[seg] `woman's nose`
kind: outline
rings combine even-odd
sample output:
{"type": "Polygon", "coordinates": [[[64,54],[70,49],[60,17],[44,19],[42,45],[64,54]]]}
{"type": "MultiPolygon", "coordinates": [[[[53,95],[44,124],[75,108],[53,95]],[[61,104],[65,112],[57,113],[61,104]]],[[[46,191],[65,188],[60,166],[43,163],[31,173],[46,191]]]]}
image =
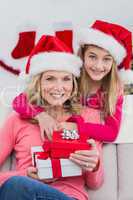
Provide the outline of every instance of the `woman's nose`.
{"type": "Polygon", "coordinates": [[[55,89],[59,91],[62,91],[64,87],[64,85],[61,81],[57,81],[54,86],[55,89]]]}

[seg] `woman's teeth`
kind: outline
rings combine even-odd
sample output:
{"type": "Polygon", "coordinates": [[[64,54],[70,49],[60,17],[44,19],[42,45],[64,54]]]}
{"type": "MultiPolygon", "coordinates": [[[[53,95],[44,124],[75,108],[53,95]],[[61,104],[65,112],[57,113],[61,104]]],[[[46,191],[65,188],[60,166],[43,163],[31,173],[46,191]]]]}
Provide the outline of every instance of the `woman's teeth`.
{"type": "Polygon", "coordinates": [[[64,94],[51,94],[52,97],[57,98],[61,98],[64,94]]]}

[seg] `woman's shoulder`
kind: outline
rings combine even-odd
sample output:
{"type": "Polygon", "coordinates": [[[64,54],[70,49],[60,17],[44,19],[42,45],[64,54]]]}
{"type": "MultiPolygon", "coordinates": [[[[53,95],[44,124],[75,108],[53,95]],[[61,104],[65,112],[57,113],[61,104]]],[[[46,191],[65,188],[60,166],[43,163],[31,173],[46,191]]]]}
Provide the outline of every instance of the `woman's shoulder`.
{"type": "Polygon", "coordinates": [[[10,123],[19,125],[20,124],[27,124],[28,122],[27,121],[22,119],[19,114],[14,111],[13,111],[7,116],[6,120],[7,122],[11,122],[10,123]]]}

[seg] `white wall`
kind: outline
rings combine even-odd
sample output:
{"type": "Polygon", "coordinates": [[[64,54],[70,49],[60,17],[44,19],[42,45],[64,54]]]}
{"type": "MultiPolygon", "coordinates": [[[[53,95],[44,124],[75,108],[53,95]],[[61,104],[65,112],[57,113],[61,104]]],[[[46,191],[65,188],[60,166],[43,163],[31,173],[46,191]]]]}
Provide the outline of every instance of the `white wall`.
{"type": "MultiPolygon", "coordinates": [[[[10,54],[12,49],[16,43],[18,35],[17,32],[23,31],[25,26],[29,26],[34,27],[38,30],[38,34],[47,33],[51,32],[52,28],[51,23],[58,21],[72,21],[75,25],[88,26],[92,23],[97,19],[108,20],[108,21],[118,23],[125,26],[131,30],[133,30],[133,0],[0,0],[0,59],[4,59],[7,64],[15,66],[15,67],[20,66],[23,61],[19,62],[17,60],[13,60],[10,54]]],[[[0,90],[3,90],[4,87],[13,86],[16,84],[16,77],[11,75],[6,72],[3,72],[0,67],[0,90]]]]}
{"type": "Polygon", "coordinates": [[[3,27],[9,26],[12,21],[14,22],[14,27],[22,21],[26,20],[34,22],[38,21],[45,26],[49,27],[51,22],[54,20],[71,20],[75,23],[79,24],[86,25],[90,23],[96,19],[102,19],[109,20],[113,22],[121,23],[129,28],[133,28],[133,1],[131,0],[90,0],[36,0],[0,0],[0,5],[1,9],[0,14],[0,26],[3,27]]]}

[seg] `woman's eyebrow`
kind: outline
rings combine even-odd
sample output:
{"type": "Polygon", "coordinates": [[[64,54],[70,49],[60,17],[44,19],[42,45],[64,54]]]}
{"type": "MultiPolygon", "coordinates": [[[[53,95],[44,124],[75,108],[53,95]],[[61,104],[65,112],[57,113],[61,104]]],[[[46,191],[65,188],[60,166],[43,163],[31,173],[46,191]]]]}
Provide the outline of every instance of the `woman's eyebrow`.
{"type": "Polygon", "coordinates": [[[96,55],[96,53],[90,51],[87,53],[96,55]]]}
{"type": "Polygon", "coordinates": [[[45,78],[49,77],[53,77],[53,75],[46,75],[44,76],[45,78]]]}

